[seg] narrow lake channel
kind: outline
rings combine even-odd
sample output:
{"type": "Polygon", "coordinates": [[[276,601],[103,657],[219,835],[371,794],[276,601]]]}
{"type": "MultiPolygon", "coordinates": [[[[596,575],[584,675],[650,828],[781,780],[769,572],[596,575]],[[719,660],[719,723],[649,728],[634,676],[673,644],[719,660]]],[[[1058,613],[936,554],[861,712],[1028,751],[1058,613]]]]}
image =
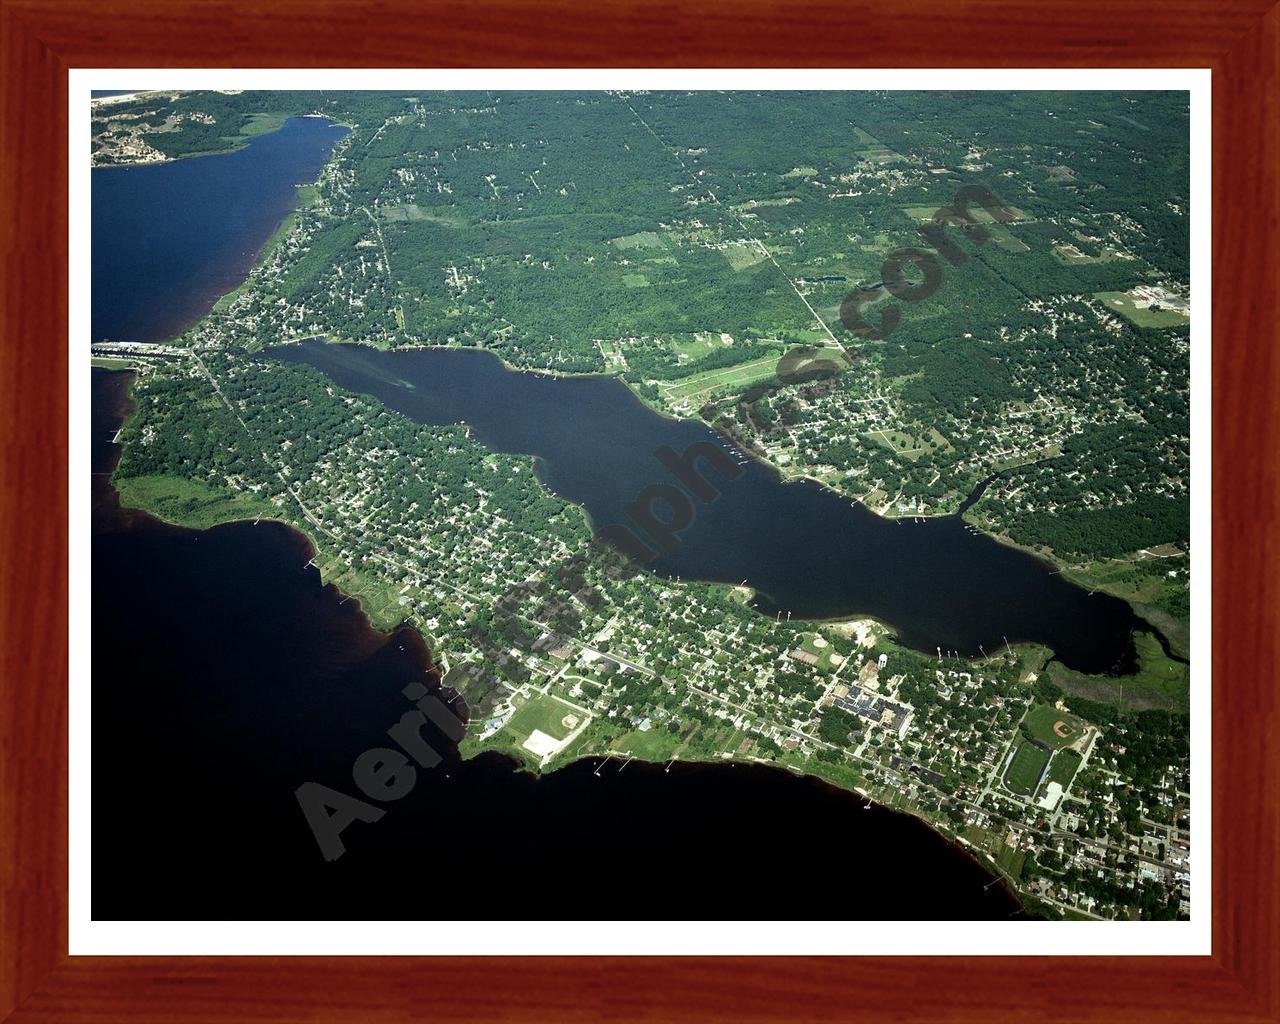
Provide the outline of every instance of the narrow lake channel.
{"type": "Polygon", "coordinates": [[[585,508],[597,529],[622,525],[646,541],[656,555],[648,566],[663,576],[750,585],[758,594],[754,605],[765,615],[819,620],[869,614],[891,625],[903,643],[923,651],[980,656],[1021,640],[1046,644],[1066,666],[1091,674],[1133,670],[1132,631],[1145,627],[1125,601],[1072,584],[1045,561],[980,534],[957,516],[888,520],[812,481],[785,482],[773,468],[745,455],[700,421],[667,418],[646,407],[621,381],[607,376],[566,378],[507,369],[494,355],[477,350],[435,349],[392,351],[315,341],[272,348],[270,358],[315,366],[344,388],[374,396],[391,408],[426,425],[466,422],[479,442],[493,450],[537,456],[539,477],[553,492],[585,508]],[[681,488],[694,514],[667,549],[642,524],[644,510],[652,510],[658,522],[672,516],[670,506],[652,496],[654,486],[681,488]],[[701,487],[657,455],[662,449],[678,454],[702,451],[691,467],[716,492],[695,493],[701,487]]]}

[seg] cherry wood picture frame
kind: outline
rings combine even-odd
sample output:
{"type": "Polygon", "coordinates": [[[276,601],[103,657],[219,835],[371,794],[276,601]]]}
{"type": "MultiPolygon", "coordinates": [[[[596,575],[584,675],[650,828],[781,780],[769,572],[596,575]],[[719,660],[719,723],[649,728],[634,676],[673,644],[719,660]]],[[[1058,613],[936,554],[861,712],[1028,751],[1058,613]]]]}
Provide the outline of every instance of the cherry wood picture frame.
{"type": "Polygon", "coordinates": [[[1280,7],[1271,0],[919,0],[907,6],[821,0],[695,4],[562,0],[487,3],[194,0],[0,0],[3,94],[0,127],[0,241],[3,246],[0,477],[0,1020],[15,1022],[382,1021],[921,1021],[1280,1021],[1278,846],[1280,825],[1277,687],[1280,462],[1277,223],[1280,218],[1280,7]],[[68,955],[68,642],[68,579],[69,567],[67,523],[67,71],[74,67],[443,67],[607,67],[1211,67],[1213,126],[1213,651],[1213,726],[1213,950],[1209,957],[981,958],[523,958],[85,957],[68,955]]]}

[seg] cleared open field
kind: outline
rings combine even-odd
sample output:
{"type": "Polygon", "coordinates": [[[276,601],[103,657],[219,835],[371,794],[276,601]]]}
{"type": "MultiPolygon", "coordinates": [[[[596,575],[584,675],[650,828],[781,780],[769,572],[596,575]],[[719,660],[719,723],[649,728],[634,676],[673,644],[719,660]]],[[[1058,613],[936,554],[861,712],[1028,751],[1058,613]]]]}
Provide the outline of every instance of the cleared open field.
{"type": "Polygon", "coordinates": [[[882,428],[869,431],[864,435],[867,439],[886,448],[896,454],[915,461],[928,449],[919,439],[901,430],[886,428],[882,428]]]}
{"type": "MultiPolygon", "coordinates": [[[[1088,254],[1075,243],[1069,242],[1063,242],[1053,246],[1054,255],[1063,262],[1069,264],[1083,264],[1104,263],[1129,258],[1110,245],[1101,244],[1099,253],[1095,255],[1088,254]]],[[[1080,239],[1080,243],[1084,243],[1084,239],[1080,239]]]]}
{"type": "Polygon", "coordinates": [[[642,231],[633,234],[616,238],[610,240],[611,244],[621,250],[646,249],[663,249],[668,246],[661,234],[651,231],[642,231]]]}
{"type": "Polygon", "coordinates": [[[452,211],[420,206],[415,204],[402,204],[404,205],[382,207],[379,212],[387,222],[420,222],[429,221],[452,227],[466,227],[466,219],[459,213],[452,211]]]}
{"type": "MultiPolygon", "coordinates": [[[[1004,223],[997,222],[986,210],[980,207],[972,207],[970,211],[974,220],[982,224],[990,234],[993,241],[1002,248],[1012,252],[1022,252],[1029,251],[1029,247],[1012,233],[1004,223]]],[[[925,223],[933,219],[938,210],[936,207],[921,206],[903,207],[905,213],[919,223],[925,223]]],[[[1016,220],[1024,220],[1028,217],[1024,212],[1015,208],[1010,208],[1014,212],[1016,220]]]]}
{"type": "Polygon", "coordinates": [[[683,362],[693,362],[725,347],[725,342],[720,338],[719,334],[706,332],[699,332],[692,335],[682,335],[674,337],[669,344],[671,349],[675,351],[683,362]]]}
{"type": "Polygon", "coordinates": [[[998,850],[994,856],[999,867],[1010,877],[1016,879],[1020,878],[1026,857],[1025,851],[1000,843],[998,850]]]}
{"type": "Polygon", "coordinates": [[[672,756],[682,741],[681,736],[671,732],[663,725],[656,725],[649,730],[628,732],[618,737],[611,745],[610,749],[620,754],[635,756],[644,760],[657,762],[672,756]]]}
{"type": "Polygon", "coordinates": [[[746,386],[774,375],[776,371],[778,359],[775,355],[750,362],[694,375],[672,384],[661,385],[664,396],[670,401],[677,401],[703,398],[719,391],[746,386]]]}
{"type": "Polygon", "coordinates": [[[902,159],[901,155],[886,146],[868,132],[856,126],[851,126],[856,137],[859,149],[859,155],[864,159],[877,163],[885,163],[902,159]]]}
{"type": "Polygon", "coordinates": [[[739,243],[732,243],[721,250],[734,271],[738,271],[757,264],[761,262],[766,258],[764,253],[759,246],[755,245],[739,243]]]}
{"type": "Polygon", "coordinates": [[[1132,296],[1125,292],[1099,292],[1094,295],[1108,310],[1118,313],[1139,327],[1147,327],[1156,329],[1189,325],[1189,318],[1188,312],[1168,309],[1139,309],[1132,296]]]}
{"type": "MultiPolygon", "coordinates": [[[[931,220],[938,211],[939,207],[931,206],[911,206],[903,207],[903,211],[914,220],[922,223],[931,220]]],[[[992,214],[982,207],[971,204],[970,212],[974,220],[989,228],[1002,226],[995,221],[992,214]]],[[[1026,221],[1032,219],[1026,212],[1018,208],[1010,206],[1008,208],[1013,215],[1013,221],[1026,221]]]]}
{"type": "Polygon", "coordinates": [[[399,588],[379,574],[360,568],[350,567],[326,551],[316,555],[316,565],[324,582],[333,585],[349,598],[357,600],[362,610],[379,629],[390,629],[405,619],[405,610],[399,603],[399,588]]]}

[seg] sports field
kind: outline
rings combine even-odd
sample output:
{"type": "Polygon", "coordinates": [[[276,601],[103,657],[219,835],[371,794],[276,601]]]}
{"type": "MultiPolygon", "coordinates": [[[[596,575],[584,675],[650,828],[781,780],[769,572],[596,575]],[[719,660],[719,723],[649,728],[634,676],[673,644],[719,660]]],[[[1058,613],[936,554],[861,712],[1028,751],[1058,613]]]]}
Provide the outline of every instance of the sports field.
{"type": "Polygon", "coordinates": [[[584,717],[583,713],[553,696],[537,694],[515,712],[503,729],[522,742],[537,730],[557,740],[563,740],[584,717]],[[578,721],[572,724],[566,724],[566,719],[570,716],[578,721]]]}
{"type": "Polygon", "coordinates": [[[1082,737],[1087,724],[1081,719],[1067,712],[1060,711],[1048,705],[1036,705],[1028,711],[1021,725],[1023,731],[1030,737],[1041,741],[1056,750],[1069,746],[1082,737]]]}
{"type": "Polygon", "coordinates": [[[834,649],[826,638],[818,635],[812,635],[804,638],[800,645],[800,649],[812,655],[818,659],[815,667],[826,672],[834,671],[843,661],[843,657],[834,649]]]}
{"type": "Polygon", "coordinates": [[[1051,754],[1028,741],[1022,741],[1016,751],[1014,757],[1004,775],[1004,785],[1012,792],[1023,795],[1031,795],[1051,754]]]}

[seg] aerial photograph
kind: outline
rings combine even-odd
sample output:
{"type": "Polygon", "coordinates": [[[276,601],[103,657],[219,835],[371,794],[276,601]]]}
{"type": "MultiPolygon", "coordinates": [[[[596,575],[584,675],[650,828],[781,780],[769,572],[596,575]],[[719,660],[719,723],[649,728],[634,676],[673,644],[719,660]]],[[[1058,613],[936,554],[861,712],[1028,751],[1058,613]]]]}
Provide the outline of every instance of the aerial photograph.
{"type": "Polygon", "coordinates": [[[1191,919],[1191,131],[1187,91],[404,90],[95,90],[91,104],[91,280],[79,282],[92,337],[74,339],[80,372],[92,377],[91,613],[92,918],[119,921],[437,921],[442,954],[452,921],[507,921],[538,951],[540,921],[1185,921],[1191,919]]]}

